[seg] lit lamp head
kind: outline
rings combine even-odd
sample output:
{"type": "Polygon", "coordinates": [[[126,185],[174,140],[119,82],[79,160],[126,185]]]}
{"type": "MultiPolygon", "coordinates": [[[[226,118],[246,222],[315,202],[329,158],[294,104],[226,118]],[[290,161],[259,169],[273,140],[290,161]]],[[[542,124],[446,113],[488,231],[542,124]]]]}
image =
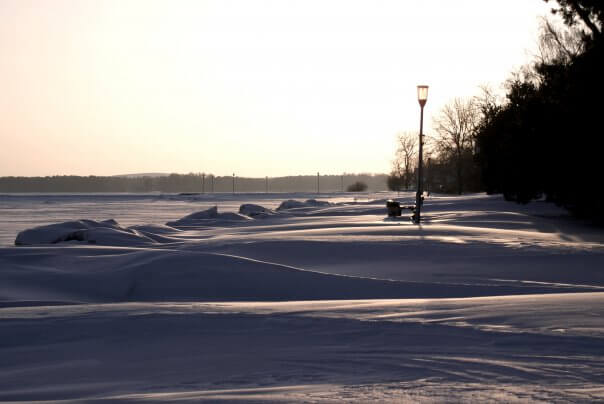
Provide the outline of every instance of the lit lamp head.
{"type": "Polygon", "coordinates": [[[428,86],[426,85],[418,85],[417,88],[418,96],[418,100],[421,107],[424,107],[426,103],[428,95],[428,86]]]}

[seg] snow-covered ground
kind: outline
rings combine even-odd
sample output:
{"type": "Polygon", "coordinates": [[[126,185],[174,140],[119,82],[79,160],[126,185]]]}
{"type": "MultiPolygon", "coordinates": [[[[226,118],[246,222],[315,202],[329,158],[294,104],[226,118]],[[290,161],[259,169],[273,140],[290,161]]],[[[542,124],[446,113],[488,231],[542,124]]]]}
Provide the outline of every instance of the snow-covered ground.
{"type": "MultiPolygon", "coordinates": [[[[406,216],[396,221],[385,217],[384,199],[397,194],[343,195],[207,195],[17,196],[0,198],[0,219],[3,229],[0,251],[0,401],[221,401],[366,402],[370,401],[493,402],[590,402],[604,400],[604,231],[569,218],[562,210],[542,202],[522,206],[502,201],[498,196],[431,197],[425,201],[422,225],[413,225],[406,216]]],[[[412,194],[400,194],[403,205],[412,203],[412,194]]]]}
{"type": "MultiPolygon", "coordinates": [[[[123,225],[128,226],[137,224],[158,223],[162,224],[168,221],[176,220],[194,211],[202,210],[217,205],[224,211],[237,211],[242,203],[258,203],[269,208],[277,207],[286,198],[309,199],[315,195],[299,194],[251,193],[240,194],[220,193],[208,193],[201,195],[158,194],[0,194],[0,246],[13,245],[16,233],[26,228],[81,218],[100,220],[113,218],[123,225]]],[[[378,195],[358,195],[365,200],[378,195]]],[[[337,194],[329,194],[330,199],[339,199],[337,194]]],[[[353,199],[346,196],[347,201],[353,199]]]]}

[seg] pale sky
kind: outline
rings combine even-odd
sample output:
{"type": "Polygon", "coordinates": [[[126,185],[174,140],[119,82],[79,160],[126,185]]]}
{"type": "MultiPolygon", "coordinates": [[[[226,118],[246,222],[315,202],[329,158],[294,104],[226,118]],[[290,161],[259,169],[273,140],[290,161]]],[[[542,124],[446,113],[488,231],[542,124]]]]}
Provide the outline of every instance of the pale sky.
{"type": "Polygon", "coordinates": [[[453,97],[475,95],[480,84],[500,85],[511,72],[532,59],[536,48],[539,17],[548,15],[552,5],[539,0],[425,0],[421,1],[343,0],[221,0],[213,1],[87,0],[0,0],[0,175],[105,175],[148,172],[210,172],[218,175],[265,176],[353,172],[389,173],[398,131],[419,131],[419,109],[415,90],[418,83],[431,86],[425,112],[425,131],[431,132],[431,116],[453,97]]]}

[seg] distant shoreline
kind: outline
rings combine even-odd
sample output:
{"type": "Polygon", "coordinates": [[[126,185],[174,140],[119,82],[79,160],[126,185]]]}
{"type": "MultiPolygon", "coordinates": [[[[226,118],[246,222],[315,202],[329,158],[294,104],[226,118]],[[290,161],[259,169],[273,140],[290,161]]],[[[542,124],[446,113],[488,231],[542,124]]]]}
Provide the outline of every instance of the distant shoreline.
{"type": "Polygon", "coordinates": [[[31,193],[80,193],[84,194],[97,193],[201,193],[248,193],[335,192],[345,192],[348,186],[357,182],[366,183],[368,192],[387,191],[387,174],[302,175],[294,176],[257,178],[232,176],[217,176],[201,174],[169,174],[171,175],[153,177],[149,176],[58,176],[36,177],[0,177],[0,194],[31,193]]]}

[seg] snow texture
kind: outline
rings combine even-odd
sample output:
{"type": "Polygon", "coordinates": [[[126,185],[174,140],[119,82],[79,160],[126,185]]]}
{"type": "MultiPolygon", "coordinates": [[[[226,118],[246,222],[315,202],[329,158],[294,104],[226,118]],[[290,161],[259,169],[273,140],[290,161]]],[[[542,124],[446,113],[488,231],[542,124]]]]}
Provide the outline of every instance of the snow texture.
{"type": "Polygon", "coordinates": [[[313,199],[309,199],[303,202],[303,201],[294,200],[290,199],[282,202],[277,208],[276,211],[295,209],[313,207],[324,207],[329,206],[332,204],[328,201],[313,199]]]}
{"type": "MultiPolygon", "coordinates": [[[[604,401],[604,235],[601,230],[571,219],[564,211],[543,202],[522,206],[481,194],[458,197],[433,196],[425,200],[422,225],[413,225],[407,216],[388,220],[384,202],[394,194],[324,195],[320,201],[293,195],[256,195],[160,196],[156,197],[99,196],[96,205],[89,197],[63,196],[58,223],[31,227],[30,213],[38,206],[54,209],[54,198],[24,196],[30,209],[10,219],[31,228],[18,233],[14,246],[0,247],[0,402],[44,400],[48,402],[114,401],[123,402],[371,402],[591,402],[604,401]],[[132,215],[109,220],[68,220],[64,215],[79,217],[87,211],[119,216],[116,207],[130,206],[132,215]],[[151,223],[159,212],[167,224],[151,223]]],[[[413,194],[400,196],[400,204],[412,204],[413,194]]],[[[15,197],[0,206],[14,212],[15,197]]]]}
{"type": "Polygon", "coordinates": [[[99,222],[92,220],[81,219],[83,220],[72,221],[37,227],[20,232],[15,239],[15,245],[53,244],[74,241],[86,242],[92,244],[121,245],[134,245],[153,241],[152,239],[133,229],[127,229],[120,226],[115,220],[111,219],[99,222]]]}
{"type": "Polygon", "coordinates": [[[179,228],[185,227],[206,226],[212,226],[221,224],[226,225],[230,223],[235,222],[251,220],[248,216],[239,213],[229,212],[219,213],[216,205],[214,207],[188,215],[178,220],[166,223],[166,225],[179,228]]]}
{"type": "Polygon", "coordinates": [[[239,213],[254,218],[265,218],[271,216],[275,214],[275,212],[262,206],[255,204],[242,204],[239,209],[239,213]]]}

